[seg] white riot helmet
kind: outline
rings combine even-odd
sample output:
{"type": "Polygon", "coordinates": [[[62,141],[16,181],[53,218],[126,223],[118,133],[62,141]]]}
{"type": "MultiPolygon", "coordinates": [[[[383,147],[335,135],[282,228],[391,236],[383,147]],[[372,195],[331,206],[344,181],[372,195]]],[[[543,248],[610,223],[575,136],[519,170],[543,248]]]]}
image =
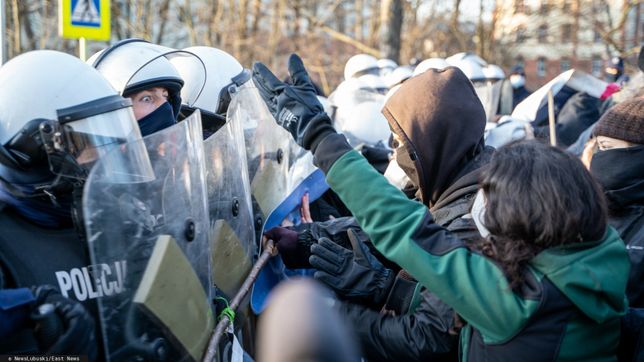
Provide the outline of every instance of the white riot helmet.
{"type": "Polygon", "coordinates": [[[358,54],[350,58],[345,65],[344,72],[344,79],[347,80],[354,77],[358,77],[367,74],[371,74],[378,75],[380,70],[378,64],[378,60],[374,57],[370,55],[366,54],[358,54]]]}
{"type": "Polygon", "coordinates": [[[362,143],[374,146],[380,142],[386,144],[390,134],[390,130],[387,122],[381,112],[385,98],[382,94],[375,92],[371,89],[361,79],[353,79],[343,82],[329,99],[335,108],[334,118],[336,130],[344,134],[352,145],[356,146],[362,143]]]}
{"type": "Polygon", "coordinates": [[[361,76],[357,79],[363,84],[360,87],[360,89],[377,93],[385,95],[389,89],[383,78],[377,75],[369,74],[365,75],[361,76]]]}
{"type": "Polygon", "coordinates": [[[487,64],[482,64],[478,61],[479,57],[475,56],[473,57],[459,57],[455,58],[451,57],[447,58],[446,61],[449,65],[457,67],[473,82],[482,81],[486,80],[486,76],[483,70],[487,64]]]}
{"type": "Polygon", "coordinates": [[[392,72],[385,77],[385,82],[389,88],[391,88],[402,83],[408,79],[413,75],[412,69],[408,66],[399,66],[392,72]]]}
{"type": "Polygon", "coordinates": [[[385,76],[389,74],[395,70],[398,66],[398,64],[394,61],[390,59],[385,58],[377,60],[377,64],[379,69],[379,73],[381,76],[385,76]]]}
{"type": "MultiPolygon", "coordinates": [[[[188,52],[165,47],[153,44],[141,39],[125,39],[94,55],[87,61],[103,75],[122,96],[128,97],[140,91],[154,87],[162,87],[168,90],[168,102],[171,107],[175,120],[179,113],[181,105],[181,92],[184,82],[179,73],[170,61],[177,57],[187,58],[197,66],[204,65],[197,56],[188,52]]],[[[205,69],[200,87],[192,87],[192,91],[198,94],[205,83],[205,69]]]]}
{"type": "MultiPolygon", "coordinates": [[[[120,145],[140,139],[141,135],[133,114],[130,100],[120,96],[99,72],[75,57],[61,52],[46,50],[39,50],[26,53],[11,60],[0,68],[0,81],[3,85],[0,89],[0,176],[5,182],[32,196],[42,194],[53,195],[61,182],[61,178],[54,175],[84,180],[95,161],[120,145]]],[[[119,164],[115,157],[113,164],[115,171],[119,164]]],[[[144,159],[140,171],[144,172],[144,159]]]]}
{"type": "Polygon", "coordinates": [[[462,52],[453,55],[445,59],[448,64],[453,65],[453,63],[457,63],[461,61],[468,60],[466,61],[471,62],[483,67],[487,66],[487,62],[477,55],[469,52],[462,52]]]}
{"type": "Polygon", "coordinates": [[[494,64],[488,64],[487,66],[483,68],[483,72],[487,80],[490,81],[494,82],[500,80],[505,79],[505,74],[503,70],[498,66],[494,64]]]}
{"type": "Polygon", "coordinates": [[[442,58],[429,58],[424,60],[416,66],[413,72],[413,77],[423,73],[429,69],[437,69],[442,70],[450,65],[442,58]]]}
{"type": "Polygon", "coordinates": [[[231,55],[224,51],[213,47],[197,46],[183,49],[184,51],[194,54],[202,60],[206,73],[206,84],[202,84],[204,68],[187,58],[174,58],[170,60],[185,81],[181,94],[182,98],[182,108],[187,115],[196,109],[200,109],[204,120],[209,117],[225,122],[226,113],[231,100],[230,87],[234,85],[238,87],[250,80],[251,76],[250,72],[244,69],[240,63],[231,55]]]}

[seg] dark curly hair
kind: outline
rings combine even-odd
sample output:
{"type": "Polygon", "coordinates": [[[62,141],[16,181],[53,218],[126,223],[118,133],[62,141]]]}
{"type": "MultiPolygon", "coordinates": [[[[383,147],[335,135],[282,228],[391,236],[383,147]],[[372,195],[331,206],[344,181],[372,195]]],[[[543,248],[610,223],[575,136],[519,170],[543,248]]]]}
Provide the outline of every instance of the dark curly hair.
{"type": "Polygon", "coordinates": [[[491,234],[483,243],[481,249],[485,254],[498,262],[505,273],[513,290],[518,289],[524,282],[525,268],[528,262],[542,250],[557,246],[585,241],[596,241],[603,238],[607,225],[606,202],[600,188],[580,160],[561,150],[535,141],[514,143],[499,149],[491,159],[489,166],[482,174],[481,185],[487,199],[485,216],[483,222],[491,234]]]}

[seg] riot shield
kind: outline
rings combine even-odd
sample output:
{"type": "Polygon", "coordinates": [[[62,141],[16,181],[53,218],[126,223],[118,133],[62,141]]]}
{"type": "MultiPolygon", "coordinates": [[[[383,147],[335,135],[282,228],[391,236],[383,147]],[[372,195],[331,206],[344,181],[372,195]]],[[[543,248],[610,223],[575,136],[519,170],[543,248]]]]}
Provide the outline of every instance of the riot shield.
{"type": "Polygon", "coordinates": [[[501,95],[501,91],[503,84],[503,80],[484,80],[473,82],[474,89],[482,104],[486,114],[486,122],[493,122],[498,112],[499,104],[501,95]]]}
{"type": "Polygon", "coordinates": [[[251,81],[243,85],[233,90],[232,100],[229,106],[227,116],[228,122],[236,122],[242,125],[244,135],[248,172],[251,190],[255,225],[258,233],[269,214],[277,207],[287,191],[287,183],[290,149],[292,143],[290,134],[277,124],[251,81]]]}
{"type": "Polygon", "coordinates": [[[229,300],[234,296],[250,271],[255,250],[251,198],[242,127],[238,119],[232,119],[204,141],[208,208],[210,217],[209,232],[212,272],[212,282],[229,300]]]}
{"type": "MultiPolygon", "coordinates": [[[[293,223],[299,223],[299,218],[295,210],[299,210],[302,196],[308,192],[310,202],[316,200],[328,189],[323,172],[314,166],[312,155],[294,142],[290,134],[278,125],[253,84],[249,82],[231,91],[232,97],[227,116],[228,122],[241,124],[243,128],[251,191],[256,234],[258,242],[264,230],[280,225],[286,219],[293,223]]],[[[271,259],[268,267],[264,268],[259,275],[251,296],[251,305],[256,314],[262,310],[268,293],[285,275],[284,266],[279,257],[271,259]]]]}
{"type": "Polygon", "coordinates": [[[112,151],[126,154],[123,158],[136,160],[142,143],[152,166],[154,180],[144,182],[123,182],[122,178],[114,176],[107,157],[100,159],[92,170],[85,184],[83,203],[88,244],[93,265],[92,278],[96,286],[103,339],[107,360],[200,360],[205,349],[214,324],[209,298],[211,282],[208,230],[209,223],[206,196],[204,157],[200,116],[197,112],[188,119],[136,142],[130,142],[112,151]]]}

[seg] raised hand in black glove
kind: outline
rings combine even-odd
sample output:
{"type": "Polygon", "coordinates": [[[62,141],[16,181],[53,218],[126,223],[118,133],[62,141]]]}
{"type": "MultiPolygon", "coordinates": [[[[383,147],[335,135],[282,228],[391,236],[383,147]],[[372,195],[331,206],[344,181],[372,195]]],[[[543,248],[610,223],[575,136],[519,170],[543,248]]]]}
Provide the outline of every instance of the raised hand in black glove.
{"type": "Polygon", "coordinates": [[[313,276],[318,280],[323,282],[336,291],[339,297],[350,301],[379,306],[384,303],[395,278],[395,274],[380,263],[370,252],[367,246],[359,241],[354,230],[350,229],[347,232],[353,250],[349,250],[335,243],[327,238],[321,238],[318,243],[311,246],[311,256],[308,261],[317,270],[313,276]]]}
{"type": "Polygon", "coordinates": [[[89,360],[96,360],[97,354],[97,341],[95,333],[95,323],[93,318],[87,311],[83,305],[76,301],[66,298],[59,293],[57,289],[49,285],[44,285],[33,288],[32,291],[36,299],[36,308],[44,304],[49,304],[53,305],[56,315],[61,319],[62,327],[57,337],[50,346],[43,346],[48,354],[88,355],[89,360]]]}
{"type": "Polygon", "coordinates": [[[265,232],[264,235],[275,242],[275,244],[286,267],[293,269],[300,268],[311,268],[308,261],[310,254],[310,249],[311,243],[299,236],[297,231],[282,227],[274,227],[265,232]]]}
{"type": "Polygon", "coordinates": [[[286,129],[293,137],[297,143],[305,149],[314,151],[320,141],[330,134],[336,133],[328,116],[324,111],[323,107],[317,98],[316,92],[302,61],[298,55],[292,54],[289,59],[288,68],[293,84],[289,85],[281,81],[261,62],[256,62],[253,66],[253,80],[257,87],[261,96],[279,125],[286,129]]]}

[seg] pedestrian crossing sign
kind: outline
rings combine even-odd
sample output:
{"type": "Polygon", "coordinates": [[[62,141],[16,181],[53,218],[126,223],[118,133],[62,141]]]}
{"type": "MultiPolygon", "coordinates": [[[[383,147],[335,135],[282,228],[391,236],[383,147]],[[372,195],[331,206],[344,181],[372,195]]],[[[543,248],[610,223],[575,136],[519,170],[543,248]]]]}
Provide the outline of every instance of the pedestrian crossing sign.
{"type": "Polygon", "coordinates": [[[59,25],[60,33],[63,38],[69,38],[73,39],[84,38],[94,40],[109,40],[111,31],[110,24],[110,0],[61,0],[59,3],[59,25]]]}

